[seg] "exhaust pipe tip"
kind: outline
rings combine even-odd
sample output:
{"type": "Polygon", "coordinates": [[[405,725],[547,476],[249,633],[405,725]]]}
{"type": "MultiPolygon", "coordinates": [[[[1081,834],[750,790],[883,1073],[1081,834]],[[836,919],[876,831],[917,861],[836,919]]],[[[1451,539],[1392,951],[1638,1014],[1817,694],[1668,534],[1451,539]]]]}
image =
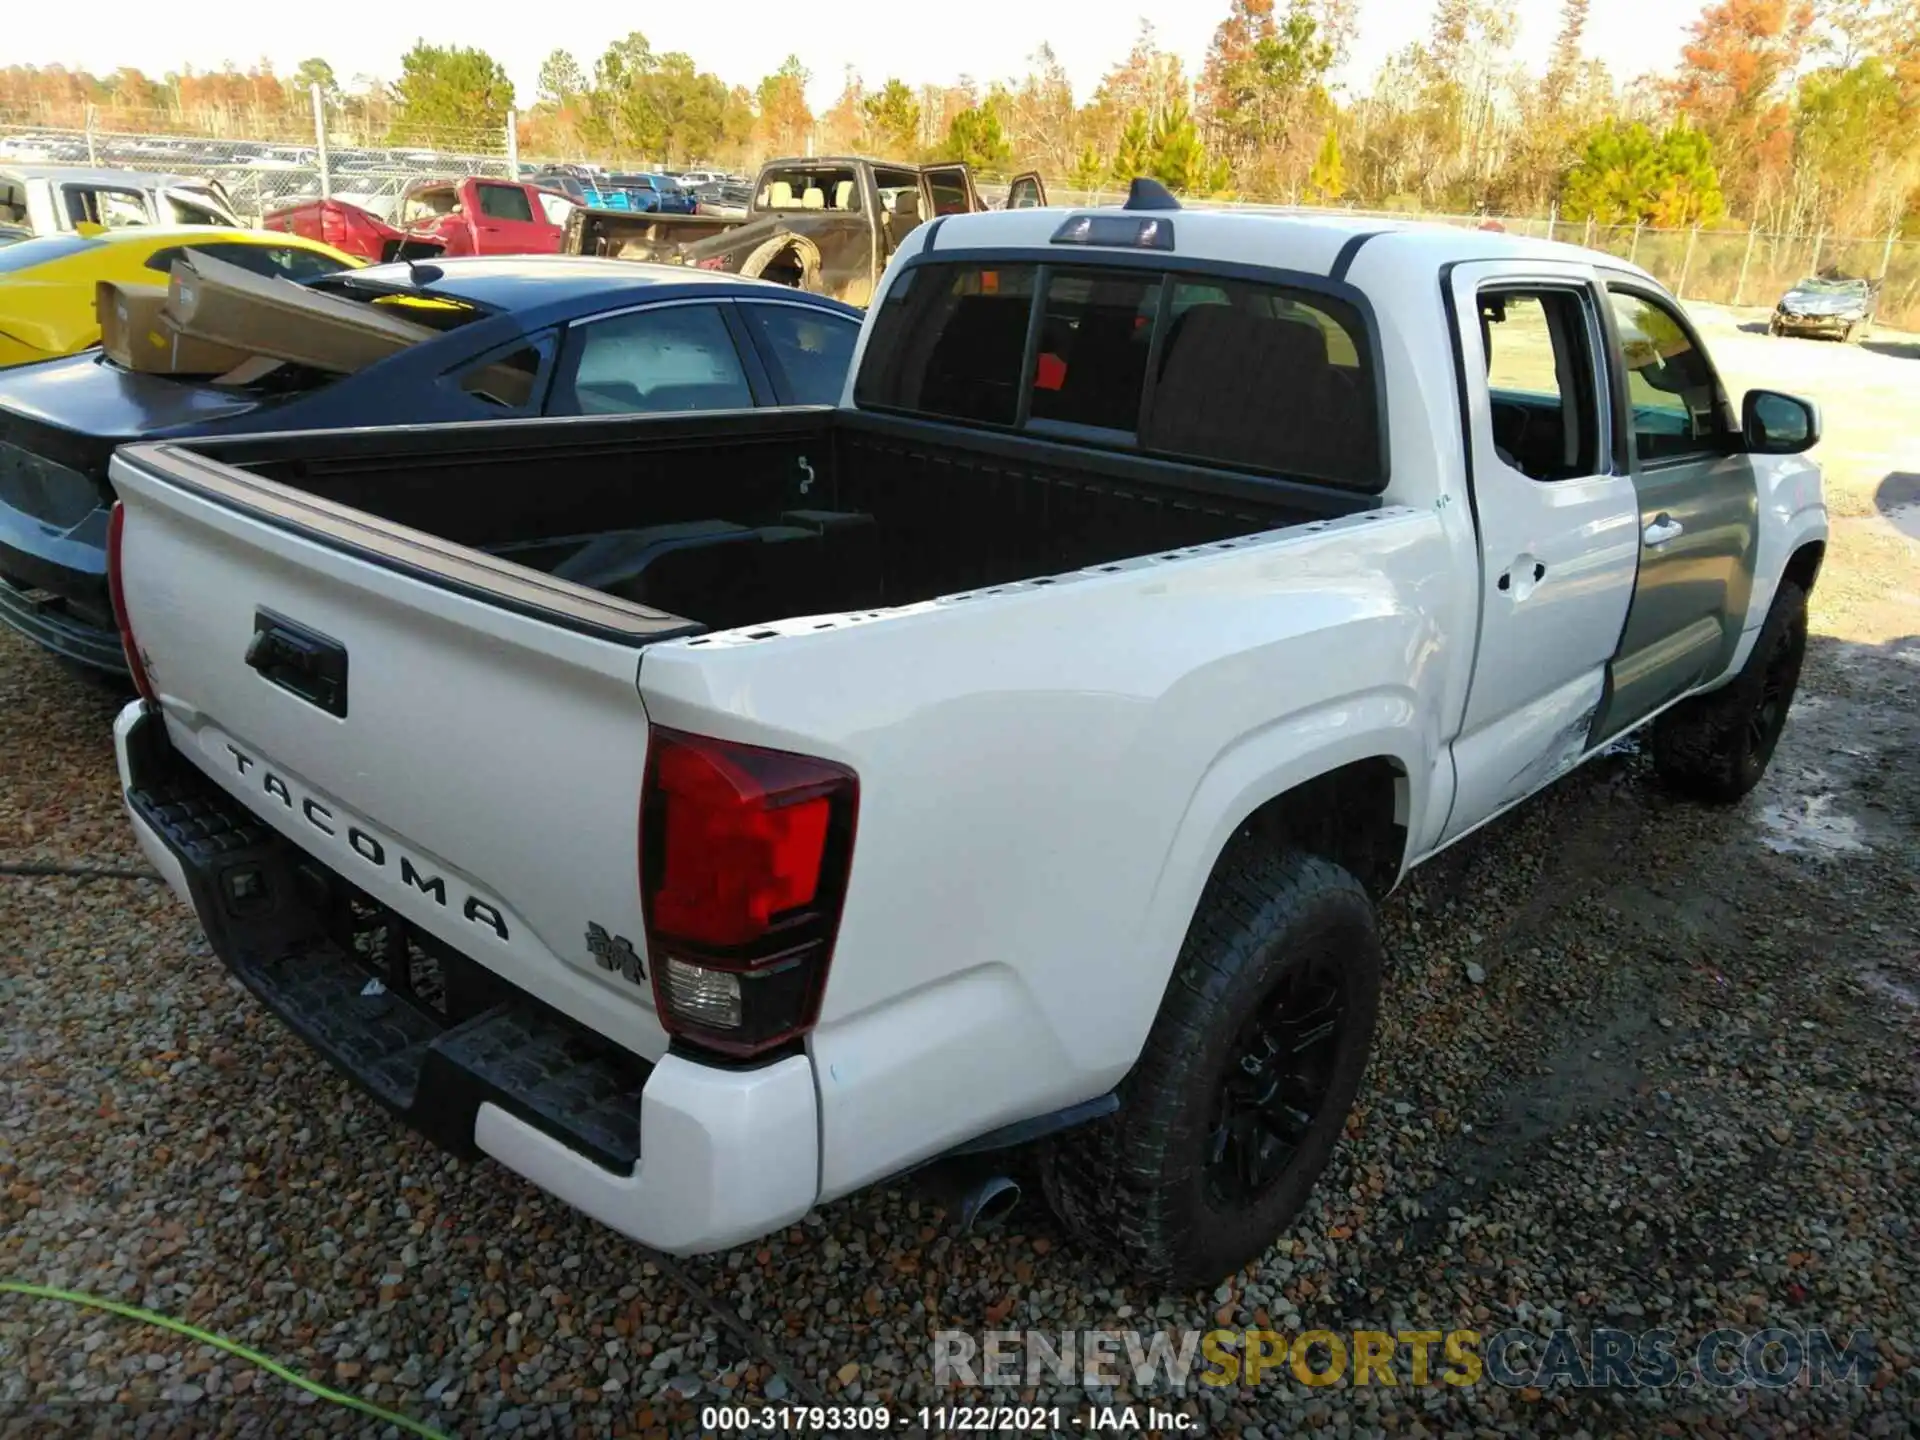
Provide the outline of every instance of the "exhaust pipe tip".
{"type": "Polygon", "coordinates": [[[961,1196],[957,1217],[957,1228],[961,1234],[998,1227],[1017,1208],[1022,1194],[1020,1185],[1010,1177],[1003,1175],[992,1175],[981,1180],[961,1196]]]}

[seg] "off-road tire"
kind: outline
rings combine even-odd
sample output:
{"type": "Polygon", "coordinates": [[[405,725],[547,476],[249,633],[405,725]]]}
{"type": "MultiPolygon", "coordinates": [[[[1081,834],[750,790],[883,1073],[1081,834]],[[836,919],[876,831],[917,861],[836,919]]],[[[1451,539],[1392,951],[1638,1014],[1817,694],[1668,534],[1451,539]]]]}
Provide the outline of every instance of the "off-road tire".
{"type": "Polygon", "coordinates": [[[1316,856],[1276,850],[1242,836],[1222,858],[1208,881],[1141,1057],[1120,1087],[1121,1108],[1112,1116],[1067,1132],[1043,1146],[1039,1159],[1043,1192],[1062,1223],[1088,1247],[1114,1254],[1141,1277],[1185,1290],[1210,1286],[1266,1250],[1302,1206],[1338,1140],[1363,1076],[1378,1009],[1383,960],[1373,905],[1362,885],[1343,868],[1316,856]],[[1247,1021],[1287,978],[1291,959],[1330,949],[1346,958],[1339,971],[1346,1010],[1336,1041],[1329,1085],[1312,1123],[1269,1192],[1242,1206],[1222,1205],[1207,1180],[1206,1153],[1213,1108],[1247,1021]]]}
{"type": "Polygon", "coordinates": [[[1719,690],[1682,702],[1658,718],[1651,727],[1650,748],[1657,775],[1678,793],[1710,803],[1731,804],[1749,793],[1764,775],[1785,723],[1804,659],[1807,634],[1807,598],[1799,584],[1782,580],[1760,632],[1738,676],[1719,690]]]}

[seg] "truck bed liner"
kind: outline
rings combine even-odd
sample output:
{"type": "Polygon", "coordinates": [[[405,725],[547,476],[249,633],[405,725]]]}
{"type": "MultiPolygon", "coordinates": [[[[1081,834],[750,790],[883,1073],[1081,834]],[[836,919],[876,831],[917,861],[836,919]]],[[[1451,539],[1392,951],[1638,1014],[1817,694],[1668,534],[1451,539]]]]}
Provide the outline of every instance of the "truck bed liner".
{"type": "Polygon", "coordinates": [[[465,584],[486,586],[489,568],[511,560],[521,603],[538,607],[543,588],[556,596],[556,620],[578,626],[582,605],[559,603],[572,587],[541,586],[522,566],[647,607],[655,622],[635,639],[769,622],[803,615],[888,607],[1374,509],[1377,498],[1343,489],[899,418],[814,408],[693,416],[655,416],[381,432],[277,435],[197,442],[158,459],[173,479],[194,471],[229,490],[249,487],[288,523],[300,524],[298,491],[378,552],[379,518],[413,533],[392,558],[416,572],[440,550],[465,584]]]}

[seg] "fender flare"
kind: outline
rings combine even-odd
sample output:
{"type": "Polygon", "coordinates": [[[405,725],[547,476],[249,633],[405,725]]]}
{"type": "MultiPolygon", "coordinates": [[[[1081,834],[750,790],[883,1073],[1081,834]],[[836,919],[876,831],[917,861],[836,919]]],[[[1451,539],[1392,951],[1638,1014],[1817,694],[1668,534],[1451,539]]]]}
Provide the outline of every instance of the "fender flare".
{"type": "Polygon", "coordinates": [[[787,231],[764,241],[753,250],[742,264],[740,273],[743,278],[761,278],[765,270],[784,253],[791,251],[799,262],[802,274],[801,289],[812,292],[818,289],[822,261],[818,247],[802,236],[787,231]]]}
{"type": "Polygon", "coordinates": [[[1739,643],[1727,668],[1715,681],[1717,685],[1740,673],[1750,654],[1771,607],[1779,586],[1793,558],[1809,545],[1827,543],[1831,537],[1828,517],[1823,504],[1815,503],[1798,508],[1787,517],[1785,532],[1789,537],[1777,553],[1769,546],[1764,570],[1754,576],[1754,594],[1739,643]]]}
{"type": "Polygon", "coordinates": [[[1141,923],[1142,955],[1157,973],[1152,1010],[1142,1019],[1138,1038],[1144,1041],[1206,884],[1228,842],[1259,808],[1317,777],[1361,760],[1386,759],[1403,776],[1396,799],[1396,819],[1408,832],[1401,870],[1417,845],[1436,778],[1437,720],[1421,711],[1416,695],[1403,688],[1385,688],[1350,696],[1290,716],[1240,738],[1217,756],[1197,783],[1164,856],[1141,923]]]}

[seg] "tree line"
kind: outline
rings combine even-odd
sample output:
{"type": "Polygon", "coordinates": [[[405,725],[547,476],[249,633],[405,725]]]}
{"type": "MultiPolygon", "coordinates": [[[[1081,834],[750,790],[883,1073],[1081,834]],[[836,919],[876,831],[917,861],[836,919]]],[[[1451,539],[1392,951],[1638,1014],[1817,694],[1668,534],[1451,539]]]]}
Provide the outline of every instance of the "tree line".
{"type": "Polygon", "coordinates": [[[546,57],[529,104],[493,57],[473,48],[416,43],[391,83],[362,75],[343,85],[323,58],[310,59],[283,80],[268,65],[151,79],[128,69],[100,77],[52,66],[0,68],[0,110],[48,115],[94,106],[105,124],[136,113],[215,132],[245,123],[299,130],[318,82],[333,121],[370,143],[476,146],[500,135],[517,102],[521,154],[624,163],[749,165],[768,155],[857,151],[906,160],[961,159],[991,173],[1038,167],[1054,184],[1091,191],[1150,173],[1182,193],[1406,210],[1532,214],[1625,225],[1756,224],[1767,230],[1881,233],[1902,221],[1920,231],[1920,0],[1707,0],[1672,73],[1623,80],[1583,51],[1590,0],[1564,0],[1546,65],[1532,73],[1516,62],[1513,0],[1435,0],[1425,31],[1394,52],[1364,88],[1336,83],[1357,31],[1360,0],[1231,0],[1195,77],[1144,22],[1132,47],[1082,99],[1050,46],[1040,45],[1017,77],[915,84],[894,75],[873,83],[848,69],[834,103],[816,115],[806,98],[812,77],[796,56],[752,86],[730,85],[683,52],[658,53],[635,31],[588,63],[561,49],[546,57]]]}

